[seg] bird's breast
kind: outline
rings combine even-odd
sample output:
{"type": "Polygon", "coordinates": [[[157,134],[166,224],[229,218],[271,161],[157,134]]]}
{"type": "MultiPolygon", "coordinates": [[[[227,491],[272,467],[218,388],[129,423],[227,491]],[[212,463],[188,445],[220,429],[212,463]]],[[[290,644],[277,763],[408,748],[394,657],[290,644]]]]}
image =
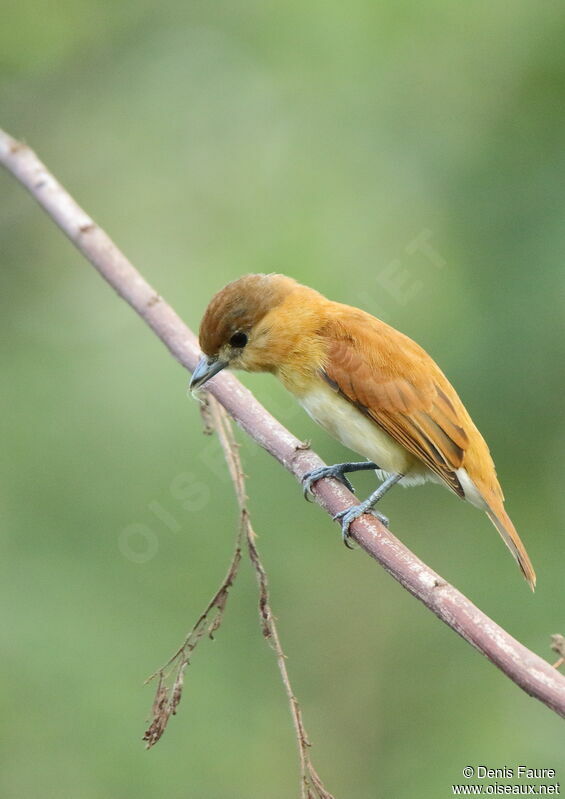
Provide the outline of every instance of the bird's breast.
{"type": "Polygon", "coordinates": [[[320,381],[321,382],[297,396],[299,402],[313,420],[348,448],[377,463],[381,470],[386,473],[411,473],[411,479],[405,482],[420,482],[424,479],[429,479],[427,474],[428,470],[421,464],[405,449],[360,410],[320,381]]]}

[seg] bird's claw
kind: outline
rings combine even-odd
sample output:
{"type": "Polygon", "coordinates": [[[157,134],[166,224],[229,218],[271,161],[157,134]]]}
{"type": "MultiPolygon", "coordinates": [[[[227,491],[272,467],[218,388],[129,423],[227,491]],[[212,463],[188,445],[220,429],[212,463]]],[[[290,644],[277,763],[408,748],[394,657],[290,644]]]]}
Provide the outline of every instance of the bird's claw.
{"type": "Polygon", "coordinates": [[[361,516],[365,512],[365,508],[361,505],[357,505],[343,510],[333,516],[333,521],[341,521],[341,530],[342,540],[346,547],[353,550],[350,540],[350,526],[352,522],[361,516]]]}
{"type": "Polygon", "coordinates": [[[350,537],[350,527],[351,523],[366,513],[369,513],[377,518],[387,529],[389,525],[389,518],[373,509],[365,503],[360,504],[343,510],[333,516],[333,521],[341,521],[341,530],[343,543],[350,549],[353,549],[349,541],[350,537]]]}
{"type": "Polygon", "coordinates": [[[341,469],[330,466],[328,467],[321,467],[306,473],[302,478],[303,494],[305,499],[309,501],[309,495],[312,495],[312,487],[314,483],[322,479],[330,477],[335,479],[340,482],[353,493],[355,493],[354,487],[341,469]]]}

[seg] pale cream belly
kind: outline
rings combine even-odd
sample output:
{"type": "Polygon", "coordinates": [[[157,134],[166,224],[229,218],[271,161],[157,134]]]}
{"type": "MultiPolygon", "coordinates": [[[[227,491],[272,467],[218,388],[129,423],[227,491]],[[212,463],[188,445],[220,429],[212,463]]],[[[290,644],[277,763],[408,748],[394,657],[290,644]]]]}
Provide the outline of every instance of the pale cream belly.
{"type": "Polygon", "coordinates": [[[407,476],[400,482],[405,485],[412,485],[428,481],[441,482],[439,478],[376,424],[369,419],[353,405],[325,385],[321,385],[299,397],[298,401],[311,417],[317,423],[348,448],[374,462],[380,467],[381,477],[395,473],[401,473],[407,476]]]}

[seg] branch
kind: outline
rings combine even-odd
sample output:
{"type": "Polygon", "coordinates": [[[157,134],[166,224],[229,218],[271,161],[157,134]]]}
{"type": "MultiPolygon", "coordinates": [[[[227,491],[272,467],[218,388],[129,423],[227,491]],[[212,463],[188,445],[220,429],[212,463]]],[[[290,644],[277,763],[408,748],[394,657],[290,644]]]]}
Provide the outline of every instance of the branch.
{"type": "MultiPolygon", "coordinates": [[[[443,621],[479,651],[527,693],[538,699],[561,716],[565,716],[565,678],[548,663],[521,644],[475,606],[463,595],[420,560],[377,520],[365,515],[352,524],[352,537],[398,581],[443,621]]],[[[196,337],[173,310],[142,277],[110,239],[75,202],[28,147],[0,131],[0,161],[31,194],[112,287],[146,322],[180,363],[192,372],[200,355],[196,337]]],[[[305,472],[323,465],[321,459],[280,424],[233,375],[223,372],[207,384],[207,388],[244,430],[299,480],[305,472]]],[[[335,480],[322,480],[314,486],[316,501],[332,515],[352,505],[355,497],[335,480]]]]}

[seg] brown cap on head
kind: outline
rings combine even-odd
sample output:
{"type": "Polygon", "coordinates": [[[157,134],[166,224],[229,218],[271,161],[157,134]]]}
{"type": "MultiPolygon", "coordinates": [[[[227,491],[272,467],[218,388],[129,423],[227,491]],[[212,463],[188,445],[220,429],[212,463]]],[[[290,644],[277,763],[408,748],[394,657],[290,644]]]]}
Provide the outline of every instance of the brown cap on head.
{"type": "Polygon", "coordinates": [[[289,293],[299,285],[293,279],[279,274],[250,274],[228,284],[211,299],[200,325],[199,341],[202,351],[209,356],[216,355],[222,346],[227,343],[232,335],[237,332],[250,330],[271,310],[279,305],[289,293]]]}

